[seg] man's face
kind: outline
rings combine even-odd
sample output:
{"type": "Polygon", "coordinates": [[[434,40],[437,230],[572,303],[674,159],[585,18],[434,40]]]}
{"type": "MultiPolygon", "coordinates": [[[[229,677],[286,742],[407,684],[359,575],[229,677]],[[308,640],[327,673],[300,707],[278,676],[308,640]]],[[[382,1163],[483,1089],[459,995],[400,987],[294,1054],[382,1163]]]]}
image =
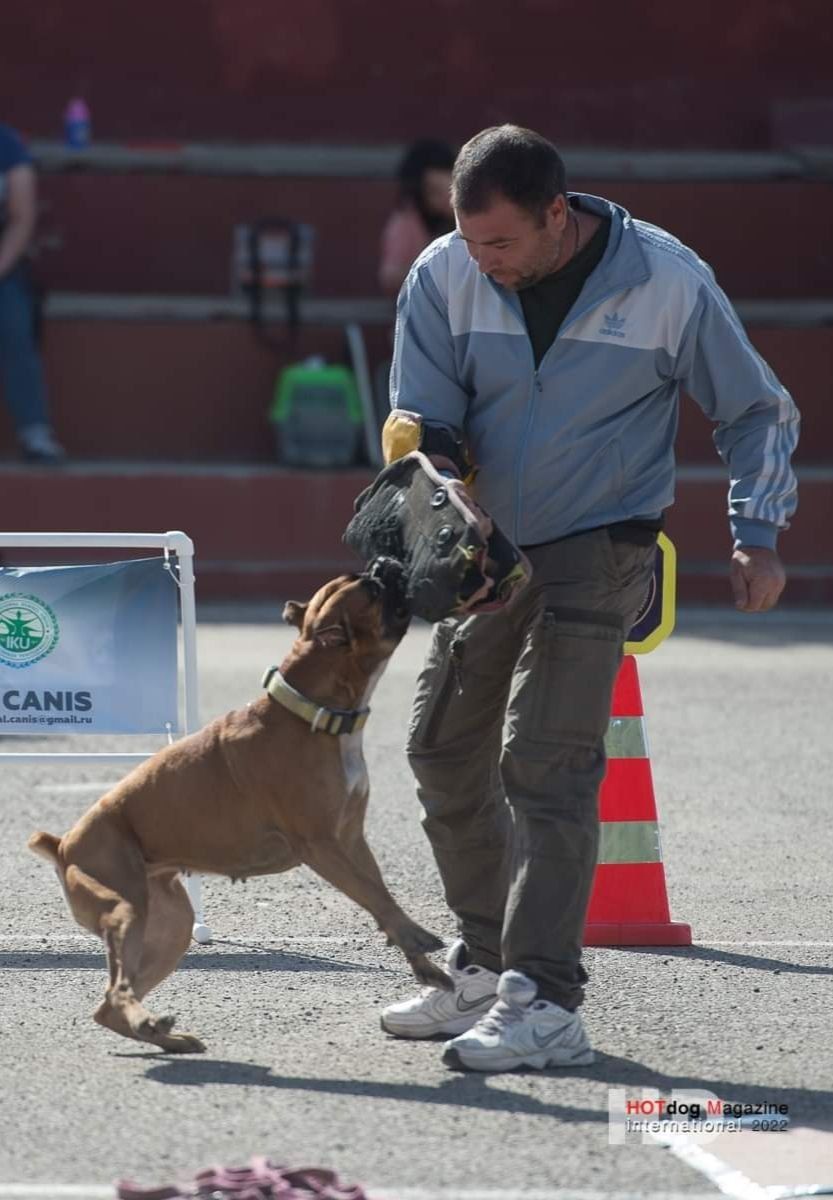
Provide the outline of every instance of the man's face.
{"type": "Polygon", "coordinates": [[[474,214],[456,211],[458,229],[480,271],[507,289],[517,291],[536,283],[559,267],[568,217],[566,198],[559,194],[545,212],[543,222],[537,220],[533,215],[501,196],[496,196],[486,211],[474,214]]]}

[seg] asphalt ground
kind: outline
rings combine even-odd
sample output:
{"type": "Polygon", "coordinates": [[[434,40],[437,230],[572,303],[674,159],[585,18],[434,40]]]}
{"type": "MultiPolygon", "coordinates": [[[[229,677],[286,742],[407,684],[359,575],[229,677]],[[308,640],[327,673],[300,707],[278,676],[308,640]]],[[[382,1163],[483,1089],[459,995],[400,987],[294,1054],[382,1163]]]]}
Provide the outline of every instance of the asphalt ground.
{"type": "MultiPolygon", "coordinates": [[[[704,1157],[638,1140],[609,1144],[609,1089],[635,1097],[645,1089],[704,1089],[736,1103],[788,1103],[792,1134],[724,1134],[720,1143],[752,1143],[744,1170],[760,1184],[833,1182],[833,1036],[833,934],[831,928],[830,730],[833,719],[833,618],[785,613],[754,618],[717,610],[682,614],[674,637],[640,663],[672,916],[692,924],[695,946],[676,950],[590,949],[585,954],[591,978],[584,1018],[598,1057],[593,1068],[487,1076],[451,1073],[440,1062],[440,1044],[390,1040],[377,1026],[380,1007],[413,991],[410,975],[367,916],[304,869],[242,885],[206,878],[203,895],[215,942],[193,947],[179,969],[151,998],[155,1011],[172,1011],[208,1044],[205,1056],[169,1057],[108,1034],[90,1020],[106,981],[101,948],[71,921],[49,867],[24,849],[34,828],[63,833],[123,767],[0,762],[0,958],[3,996],[0,1029],[0,1197],[108,1196],[112,1179],[128,1176],[148,1184],[187,1178],[209,1163],[238,1164],[259,1153],[293,1165],[326,1164],[381,1199],[536,1197],[549,1200],[718,1195],[704,1157]]],[[[390,887],[411,916],[450,940],[454,933],[424,835],[403,750],[409,703],[429,631],[414,625],[378,686],[365,743],[372,790],[368,834],[390,887]]],[[[198,629],[203,720],[256,696],[263,667],[280,660],[294,633],[262,609],[233,614],[205,609],[198,629]]],[[[38,744],[54,750],[124,748],[124,739],[54,739],[38,744]]],[[[18,749],[19,739],[3,738],[0,751],[18,749]]]]}

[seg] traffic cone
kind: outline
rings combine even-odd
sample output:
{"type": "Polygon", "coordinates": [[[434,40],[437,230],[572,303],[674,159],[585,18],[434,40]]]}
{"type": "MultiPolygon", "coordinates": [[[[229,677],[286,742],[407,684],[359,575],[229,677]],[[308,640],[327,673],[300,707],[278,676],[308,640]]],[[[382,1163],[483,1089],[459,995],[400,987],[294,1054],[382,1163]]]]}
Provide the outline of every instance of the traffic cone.
{"type": "Polygon", "coordinates": [[[590,946],[636,945],[647,946],[669,946],[690,945],[692,940],[690,925],[671,921],[668,902],[640,688],[635,657],[629,654],[624,659],[615,684],[611,717],[606,742],[608,765],[599,798],[601,833],[599,855],[585,929],[584,945],[590,946]]]}

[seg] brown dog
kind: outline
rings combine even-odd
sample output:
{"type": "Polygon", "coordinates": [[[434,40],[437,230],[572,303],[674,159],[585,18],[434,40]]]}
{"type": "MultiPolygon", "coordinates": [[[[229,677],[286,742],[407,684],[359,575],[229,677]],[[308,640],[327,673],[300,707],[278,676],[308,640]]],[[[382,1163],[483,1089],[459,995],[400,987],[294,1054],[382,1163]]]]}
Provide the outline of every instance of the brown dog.
{"type": "Polygon", "coordinates": [[[102,797],[63,838],[38,832],[29,839],[29,848],[54,862],[73,916],[83,927],[104,938],[109,966],[109,984],[93,1019],[110,1030],[176,1052],[202,1051],[204,1046],[194,1035],[170,1033],[174,1018],[152,1016],[141,1000],[175,969],[189,945],[193,913],[178,872],[183,869],[237,878],[282,872],[303,863],[370,912],[390,942],[401,948],[420,982],[446,988],[450,981],[425,955],[443,943],[412,921],[390,896],[362,830],[369,788],[361,742],[368,698],[409,622],[397,563],[380,559],[364,575],[337,578],[321,588],[307,605],[287,603],[283,617],[301,630],[279,672],[267,672],[267,695],[155,754],[102,797]]]}

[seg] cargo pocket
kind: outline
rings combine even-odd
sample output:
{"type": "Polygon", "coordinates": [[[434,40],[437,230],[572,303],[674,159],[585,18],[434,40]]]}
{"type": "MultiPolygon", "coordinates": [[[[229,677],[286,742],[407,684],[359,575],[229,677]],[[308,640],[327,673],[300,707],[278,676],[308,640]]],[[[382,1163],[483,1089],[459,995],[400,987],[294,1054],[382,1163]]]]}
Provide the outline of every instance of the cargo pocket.
{"type": "Polygon", "coordinates": [[[605,735],[609,721],[612,690],[621,659],[623,628],[614,614],[591,613],[561,617],[557,609],[545,608],[540,619],[530,631],[530,637],[519,664],[512,706],[516,735],[526,741],[551,744],[555,742],[587,749],[594,748],[605,735]]]}
{"type": "Polygon", "coordinates": [[[426,662],[419,677],[407,737],[407,751],[431,748],[436,744],[438,733],[454,690],[458,685],[462,663],[462,642],[456,636],[461,623],[455,619],[441,622],[435,628],[432,642],[426,662]]]}
{"type": "Polygon", "coordinates": [[[647,596],[655,566],[657,550],[656,540],[646,545],[612,538],[608,535],[611,567],[616,579],[619,593],[617,606],[624,620],[626,628],[630,629],[647,596]]]}

